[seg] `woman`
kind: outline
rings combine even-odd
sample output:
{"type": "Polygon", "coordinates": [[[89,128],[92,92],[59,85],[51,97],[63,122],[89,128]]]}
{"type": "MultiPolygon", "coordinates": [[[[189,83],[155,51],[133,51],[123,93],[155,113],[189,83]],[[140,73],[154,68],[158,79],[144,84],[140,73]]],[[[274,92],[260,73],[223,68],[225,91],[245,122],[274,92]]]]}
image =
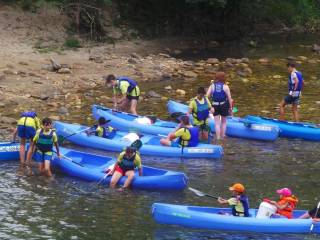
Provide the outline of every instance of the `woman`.
{"type": "Polygon", "coordinates": [[[214,115],[216,137],[218,141],[219,140],[225,137],[226,131],[227,116],[232,112],[232,105],[231,107],[232,100],[230,90],[228,86],[225,82],[225,73],[223,72],[217,72],[215,75],[215,79],[213,83],[209,88],[206,95],[211,101],[212,105],[214,109],[214,115]]]}

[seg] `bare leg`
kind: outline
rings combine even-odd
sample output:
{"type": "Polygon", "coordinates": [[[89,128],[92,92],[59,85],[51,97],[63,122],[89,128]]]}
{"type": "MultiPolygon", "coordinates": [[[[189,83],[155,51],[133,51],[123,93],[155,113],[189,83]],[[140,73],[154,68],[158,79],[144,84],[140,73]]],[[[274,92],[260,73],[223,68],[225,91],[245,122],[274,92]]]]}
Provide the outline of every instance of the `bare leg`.
{"type": "Polygon", "coordinates": [[[215,126],[216,137],[218,141],[221,137],[220,131],[221,127],[221,124],[220,115],[216,115],[218,116],[214,116],[215,126]]]}
{"type": "Polygon", "coordinates": [[[114,171],[113,175],[112,176],[110,184],[110,188],[115,188],[119,180],[122,176],[122,174],[117,171],[114,171]]]}
{"type": "Polygon", "coordinates": [[[126,97],[125,99],[122,103],[120,107],[121,109],[121,111],[128,112],[129,108],[130,101],[129,103],[129,101],[126,97]]]}
{"type": "Polygon", "coordinates": [[[130,102],[130,112],[133,114],[137,115],[136,109],[137,105],[137,100],[136,99],[132,99],[130,102]]]}
{"type": "Polygon", "coordinates": [[[134,177],[134,175],[135,175],[133,170],[129,170],[131,171],[128,171],[124,174],[128,177],[127,178],[123,186],[123,188],[128,188],[130,185],[134,177]]]}
{"type": "Polygon", "coordinates": [[[49,160],[45,160],[44,163],[44,174],[48,177],[52,177],[52,173],[50,167],[50,161],[49,160]]]}
{"type": "Polygon", "coordinates": [[[227,118],[226,116],[221,116],[221,130],[220,135],[221,133],[221,138],[224,138],[226,135],[225,136],[226,132],[227,118]]]}
{"type": "Polygon", "coordinates": [[[279,108],[280,114],[280,120],[284,120],[285,118],[285,108],[286,104],[284,100],[282,100],[279,106],[281,107],[279,108]]]}
{"type": "Polygon", "coordinates": [[[25,138],[21,138],[20,141],[20,147],[19,151],[20,159],[20,164],[23,165],[25,164],[25,150],[26,150],[25,148],[26,140],[25,138]]]}
{"type": "Polygon", "coordinates": [[[292,109],[294,120],[294,121],[298,122],[299,120],[298,109],[298,105],[296,104],[292,104],[292,109]]]}

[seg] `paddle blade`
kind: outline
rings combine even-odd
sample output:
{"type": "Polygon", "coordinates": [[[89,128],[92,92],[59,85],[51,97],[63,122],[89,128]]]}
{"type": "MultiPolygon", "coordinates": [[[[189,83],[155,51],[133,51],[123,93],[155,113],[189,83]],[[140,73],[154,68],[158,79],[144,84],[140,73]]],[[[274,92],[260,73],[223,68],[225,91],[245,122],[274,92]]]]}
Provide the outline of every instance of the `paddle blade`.
{"type": "Polygon", "coordinates": [[[188,189],[193,192],[197,195],[203,197],[201,196],[206,196],[206,194],[196,189],[189,187],[188,189]]]}

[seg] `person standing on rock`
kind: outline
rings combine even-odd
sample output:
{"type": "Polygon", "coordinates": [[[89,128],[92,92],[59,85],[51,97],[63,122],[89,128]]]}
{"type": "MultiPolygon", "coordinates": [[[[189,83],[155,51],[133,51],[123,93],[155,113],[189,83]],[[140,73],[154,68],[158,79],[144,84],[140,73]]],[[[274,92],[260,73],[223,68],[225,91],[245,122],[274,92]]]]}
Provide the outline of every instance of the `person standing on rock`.
{"type": "Polygon", "coordinates": [[[297,71],[294,63],[288,63],[287,65],[289,74],[288,81],[288,88],[289,92],[287,96],[281,101],[280,106],[280,120],[284,120],[285,118],[285,106],[289,104],[293,105],[292,106],[292,110],[294,119],[294,121],[299,121],[298,110],[298,106],[300,103],[300,99],[301,93],[304,83],[303,77],[301,72],[297,71]]]}
{"type": "Polygon", "coordinates": [[[217,140],[219,140],[225,137],[226,132],[227,116],[229,116],[232,112],[232,101],[230,89],[226,83],[225,82],[225,73],[223,72],[217,72],[215,75],[215,79],[214,81],[209,88],[207,92],[207,96],[210,100],[211,98],[211,103],[214,109],[214,114],[215,128],[216,136],[217,140]]]}
{"type": "Polygon", "coordinates": [[[117,79],[114,75],[110,74],[110,75],[104,77],[106,86],[110,88],[111,86],[113,89],[113,94],[114,94],[113,98],[114,108],[117,109],[118,105],[120,106],[120,110],[126,111],[130,110],[131,113],[136,114],[137,114],[136,109],[140,94],[140,90],[137,84],[134,80],[127,77],[117,77],[117,79]]]}
{"type": "Polygon", "coordinates": [[[21,114],[17,124],[17,126],[13,134],[13,142],[15,142],[17,134],[20,139],[20,151],[19,151],[21,167],[25,166],[25,164],[29,164],[30,163],[25,160],[31,158],[32,153],[29,148],[29,150],[27,154],[27,158],[26,157],[25,155],[26,151],[26,141],[29,140],[32,142],[32,140],[36,134],[36,130],[40,129],[40,121],[38,117],[37,116],[36,112],[30,111],[26,111],[21,114]]]}
{"type": "Polygon", "coordinates": [[[197,126],[200,130],[200,140],[208,140],[208,132],[210,131],[209,122],[209,112],[214,113],[214,109],[211,104],[209,100],[205,95],[206,93],[204,87],[199,87],[198,90],[197,95],[198,96],[191,100],[189,107],[188,115],[192,114],[193,118],[193,125],[197,126]]]}

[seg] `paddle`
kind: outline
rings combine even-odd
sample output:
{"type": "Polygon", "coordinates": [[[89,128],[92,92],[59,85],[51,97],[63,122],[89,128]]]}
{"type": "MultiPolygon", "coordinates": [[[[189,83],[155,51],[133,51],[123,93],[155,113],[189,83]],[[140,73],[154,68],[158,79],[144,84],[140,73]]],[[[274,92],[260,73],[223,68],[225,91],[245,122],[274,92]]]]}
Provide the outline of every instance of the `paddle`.
{"type": "MultiPolygon", "coordinates": [[[[61,154],[60,157],[64,159],[68,160],[82,167],[83,167],[85,166],[80,163],[73,161],[74,160],[61,154]]],[[[55,152],[54,150],[53,152],[57,154],[56,150],[55,152]]]]}
{"type": "Polygon", "coordinates": [[[59,144],[62,144],[64,141],[66,139],[77,134],[84,132],[91,129],[91,127],[83,129],[79,131],[78,131],[66,136],[67,137],[61,136],[60,136],[59,140],[59,144]]]}
{"type": "Polygon", "coordinates": [[[202,197],[204,196],[216,199],[220,198],[216,196],[215,196],[205,193],[193,188],[189,187],[188,189],[193,192],[198,196],[202,197]]]}
{"type": "MultiPolygon", "coordinates": [[[[320,202],[319,200],[317,207],[314,217],[316,218],[320,207],[320,202]]],[[[314,227],[314,223],[312,221],[312,224],[311,224],[309,232],[311,233],[312,232],[314,227]]]]}

